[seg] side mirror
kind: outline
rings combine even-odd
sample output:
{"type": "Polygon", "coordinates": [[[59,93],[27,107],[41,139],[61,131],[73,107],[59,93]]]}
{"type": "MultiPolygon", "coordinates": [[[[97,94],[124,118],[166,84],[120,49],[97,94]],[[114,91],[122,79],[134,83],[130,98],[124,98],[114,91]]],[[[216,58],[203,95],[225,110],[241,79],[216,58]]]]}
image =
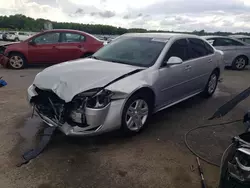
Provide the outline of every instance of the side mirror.
{"type": "Polygon", "coordinates": [[[32,40],[31,40],[27,43],[30,45],[36,45],[36,43],[32,40]]]}
{"type": "Polygon", "coordinates": [[[173,65],[182,64],[183,62],[184,61],[180,58],[175,56],[173,56],[169,58],[169,60],[164,63],[165,65],[169,66],[173,65]]]}

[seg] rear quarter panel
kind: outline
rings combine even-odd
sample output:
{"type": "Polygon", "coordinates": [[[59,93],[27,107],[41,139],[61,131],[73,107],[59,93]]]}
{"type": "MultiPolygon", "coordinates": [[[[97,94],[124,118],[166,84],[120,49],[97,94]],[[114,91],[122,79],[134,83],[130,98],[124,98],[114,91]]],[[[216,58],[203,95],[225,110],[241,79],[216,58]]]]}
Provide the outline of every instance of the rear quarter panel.
{"type": "Polygon", "coordinates": [[[86,49],[84,50],[87,52],[95,53],[97,51],[104,46],[103,42],[100,41],[95,39],[96,38],[92,38],[91,36],[86,36],[86,40],[84,45],[86,49]]]}

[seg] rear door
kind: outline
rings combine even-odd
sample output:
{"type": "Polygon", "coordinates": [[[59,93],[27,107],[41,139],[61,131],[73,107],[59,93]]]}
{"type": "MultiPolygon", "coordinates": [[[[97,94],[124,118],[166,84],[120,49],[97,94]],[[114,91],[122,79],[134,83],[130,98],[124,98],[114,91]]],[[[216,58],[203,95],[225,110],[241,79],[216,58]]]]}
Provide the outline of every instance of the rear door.
{"type": "Polygon", "coordinates": [[[36,63],[55,63],[60,62],[60,55],[61,55],[59,50],[58,47],[59,42],[60,34],[59,32],[46,32],[32,39],[30,40],[32,40],[34,44],[29,44],[28,47],[28,56],[29,62],[36,63]]]}
{"type": "Polygon", "coordinates": [[[71,60],[80,58],[84,53],[85,51],[84,45],[85,45],[86,38],[87,37],[82,34],[71,32],[61,32],[61,37],[60,42],[58,46],[58,48],[60,51],[60,60],[61,62],[71,60]]]}
{"type": "Polygon", "coordinates": [[[192,89],[194,93],[198,92],[202,90],[203,90],[206,85],[210,75],[215,68],[216,63],[215,60],[215,56],[214,49],[208,44],[202,40],[197,38],[188,38],[189,50],[189,56],[190,60],[189,60],[191,68],[191,72],[190,72],[192,79],[192,89]]]}

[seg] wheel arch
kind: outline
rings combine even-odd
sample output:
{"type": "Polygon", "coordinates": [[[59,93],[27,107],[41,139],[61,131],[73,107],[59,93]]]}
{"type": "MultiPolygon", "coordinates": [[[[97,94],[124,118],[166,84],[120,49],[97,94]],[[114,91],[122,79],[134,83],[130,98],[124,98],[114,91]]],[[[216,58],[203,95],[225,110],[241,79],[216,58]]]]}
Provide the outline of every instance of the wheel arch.
{"type": "Polygon", "coordinates": [[[11,54],[16,53],[21,54],[25,59],[27,62],[27,58],[24,53],[21,53],[23,52],[13,50],[13,51],[8,52],[8,58],[11,54]]]}
{"type": "Polygon", "coordinates": [[[142,86],[138,88],[137,88],[130,93],[126,98],[122,107],[121,113],[123,112],[125,105],[130,98],[135,95],[141,93],[148,93],[152,100],[152,104],[151,104],[154,109],[156,96],[154,90],[149,86],[142,86]]]}

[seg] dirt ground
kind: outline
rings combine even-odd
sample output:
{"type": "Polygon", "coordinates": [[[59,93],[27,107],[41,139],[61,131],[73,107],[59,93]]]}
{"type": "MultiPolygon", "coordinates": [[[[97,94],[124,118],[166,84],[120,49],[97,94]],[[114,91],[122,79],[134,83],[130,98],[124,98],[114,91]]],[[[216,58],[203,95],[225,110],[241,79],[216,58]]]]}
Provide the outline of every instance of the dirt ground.
{"type": "MultiPolygon", "coordinates": [[[[76,188],[95,187],[105,188],[116,187],[120,188],[137,187],[162,187],[181,188],[185,187],[194,188],[201,188],[200,181],[195,158],[186,148],[183,141],[184,135],[188,130],[199,125],[213,123],[242,118],[244,112],[249,109],[250,99],[246,100],[240,104],[230,113],[222,119],[210,121],[207,120],[219,106],[223,104],[235,95],[249,86],[250,70],[238,71],[225,70],[224,79],[213,97],[209,99],[204,99],[198,96],[154,115],[147,129],[137,136],[129,138],[124,138],[117,132],[95,137],[83,138],[67,138],[60,133],[56,134],[46,150],[37,158],[22,167],[15,167],[21,161],[21,154],[32,147],[39,135],[39,129],[44,126],[37,117],[30,119],[30,109],[26,101],[26,89],[32,82],[36,74],[44,68],[33,68],[17,71],[0,68],[0,74],[9,84],[5,87],[0,89],[0,188],[76,188]]],[[[243,132],[244,128],[241,123],[219,127],[208,128],[193,132],[189,137],[189,143],[200,154],[219,164],[221,155],[233,136],[243,132]]],[[[202,162],[206,181],[209,188],[217,187],[219,176],[219,168],[207,164],[202,162]]]]}

